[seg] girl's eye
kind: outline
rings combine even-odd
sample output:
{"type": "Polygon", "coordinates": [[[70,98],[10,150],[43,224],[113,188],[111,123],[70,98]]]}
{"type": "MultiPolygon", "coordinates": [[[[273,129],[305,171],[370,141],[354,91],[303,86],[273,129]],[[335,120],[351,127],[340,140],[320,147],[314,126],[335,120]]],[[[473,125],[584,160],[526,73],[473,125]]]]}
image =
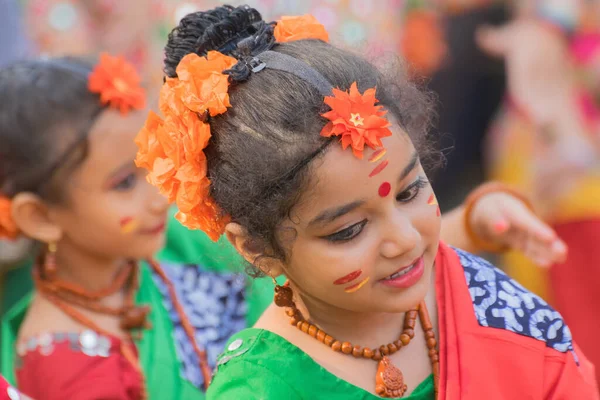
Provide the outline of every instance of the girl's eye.
{"type": "Polygon", "coordinates": [[[424,178],[418,177],[416,181],[415,181],[404,190],[396,196],[396,201],[403,203],[407,203],[411,201],[417,197],[420,192],[422,188],[426,187],[428,183],[424,178]]]}
{"type": "Polygon", "coordinates": [[[337,243],[342,242],[346,242],[351,240],[358,236],[362,231],[368,220],[364,220],[360,222],[349,227],[339,231],[333,234],[326,236],[325,239],[331,242],[337,243]]]}
{"type": "Polygon", "coordinates": [[[124,178],[117,182],[113,187],[114,190],[123,191],[129,190],[135,186],[137,179],[136,175],[132,173],[131,173],[124,178]]]}

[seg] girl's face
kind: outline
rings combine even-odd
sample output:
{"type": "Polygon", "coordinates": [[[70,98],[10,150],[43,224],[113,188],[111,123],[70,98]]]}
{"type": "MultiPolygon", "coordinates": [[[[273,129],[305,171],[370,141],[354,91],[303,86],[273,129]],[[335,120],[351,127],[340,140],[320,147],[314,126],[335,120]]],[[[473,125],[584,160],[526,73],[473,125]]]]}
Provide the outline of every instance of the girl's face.
{"type": "Polygon", "coordinates": [[[295,229],[297,234],[291,244],[291,252],[287,263],[282,268],[306,302],[356,312],[403,312],[417,305],[425,296],[430,284],[433,266],[438,247],[440,227],[440,212],[434,195],[419,161],[416,151],[406,134],[397,129],[394,135],[383,140],[387,152],[380,160],[372,149],[366,150],[362,160],[355,157],[349,149],[345,150],[338,144],[333,144],[322,160],[315,162],[314,173],[303,201],[293,211],[290,219],[283,226],[295,229]]]}
{"type": "Polygon", "coordinates": [[[153,256],[164,244],[166,220],[168,207],[166,199],[152,186],[145,179],[145,171],[135,167],[134,160],[137,150],[134,140],[139,127],[143,125],[145,116],[143,112],[134,112],[125,117],[114,111],[108,110],[102,113],[94,124],[89,136],[89,151],[86,159],[75,171],[64,185],[67,195],[64,204],[50,207],[49,214],[53,221],[61,228],[62,236],[58,244],[59,248],[69,246],[100,257],[122,257],[140,259],[153,256]]]}

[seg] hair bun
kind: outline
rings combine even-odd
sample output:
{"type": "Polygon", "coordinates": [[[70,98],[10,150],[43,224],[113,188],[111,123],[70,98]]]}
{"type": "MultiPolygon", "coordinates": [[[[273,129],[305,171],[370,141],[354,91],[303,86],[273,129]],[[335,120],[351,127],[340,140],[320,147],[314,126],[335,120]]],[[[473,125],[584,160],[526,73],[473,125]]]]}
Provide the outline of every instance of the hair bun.
{"type": "Polygon", "coordinates": [[[246,5],[237,7],[225,5],[208,11],[197,12],[189,14],[182,19],[177,27],[173,29],[169,36],[165,51],[164,71],[167,76],[176,77],[176,68],[182,58],[191,52],[200,55],[205,55],[212,50],[216,50],[239,59],[255,54],[257,50],[263,51],[269,48],[274,44],[273,33],[273,26],[264,22],[261,15],[257,10],[246,5]]]}

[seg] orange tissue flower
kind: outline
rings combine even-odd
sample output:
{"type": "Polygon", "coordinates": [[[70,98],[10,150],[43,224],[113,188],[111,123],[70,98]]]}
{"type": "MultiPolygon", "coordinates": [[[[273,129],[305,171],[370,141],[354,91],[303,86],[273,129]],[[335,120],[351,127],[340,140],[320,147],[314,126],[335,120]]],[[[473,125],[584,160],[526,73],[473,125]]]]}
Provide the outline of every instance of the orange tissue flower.
{"type": "Polygon", "coordinates": [[[169,202],[176,204],[179,210],[177,217],[189,229],[201,229],[216,241],[223,232],[228,219],[210,197],[209,192],[210,182],[207,176],[207,164],[204,151],[210,140],[210,126],[199,119],[196,113],[187,110],[180,115],[167,114],[165,121],[151,111],[145,124],[136,137],[136,143],[139,148],[135,164],[150,171],[147,177],[148,182],[157,187],[161,193],[168,198],[169,202]]]}
{"type": "Polygon", "coordinates": [[[8,198],[0,195],[0,240],[5,238],[13,240],[17,238],[19,232],[17,227],[12,218],[11,209],[11,200],[8,198]]]}
{"type": "Polygon", "coordinates": [[[104,53],[100,57],[100,61],[89,76],[88,87],[91,92],[100,94],[101,103],[119,110],[122,115],[126,115],[131,109],[141,109],[145,108],[145,91],[140,85],[140,79],[134,67],[122,57],[114,57],[104,53]]]}
{"type": "Polygon", "coordinates": [[[230,105],[228,91],[229,86],[228,75],[222,73],[237,63],[236,59],[211,50],[205,58],[194,54],[187,54],[180,62],[176,70],[178,78],[167,78],[160,92],[159,107],[165,116],[164,120],[151,111],[136,140],[139,149],[136,159],[136,165],[149,171],[147,178],[171,203],[175,203],[179,210],[175,217],[187,228],[203,230],[215,242],[223,234],[226,224],[231,220],[222,211],[210,196],[210,181],[207,176],[207,162],[204,150],[208,145],[211,136],[210,125],[202,121],[199,115],[207,111],[213,116],[225,113],[230,105]]]}
{"type": "MultiPolygon", "coordinates": [[[[237,59],[222,54],[216,51],[210,51],[205,58],[193,53],[186,55],[180,62],[176,70],[178,78],[178,83],[169,82],[169,85],[173,85],[174,95],[178,97],[189,110],[199,113],[204,113],[207,109],[212,117],[224,113],[230,105],[228,91],[229,86],[228,75],[222,73],[222,71],[229,69],[237,63],[237,59]]],[[[166,101],[167,95],[163,95],[166,101]]]]}
{"type": "Polygon", "coordinates": [[[381,105],[377,105],[376,92],[375,88],[368,89],[361,95],[357,88],[357,84],[355,81],[351,86],[349,91],[345,92],[338,89],[333,89],[333,96],[326,96],[324,101],[332,110],[321,115],[331,121],[321,130],[321,135],[325,137],[340,136],[343,149],[351,146],[355,156],[362,159],[365,145],[373,149],[384,147],[380,138],[391,136],[390,123],[385,116],[386,112],[381,105]]]}
{"type": "Polygon", "coordinates": [[[302,16],[282,16],[274,28],[274,35],[277,42],[281,43],[307,39],[318,39],[329,43],[329,36],[323,25],[319,23],[317,19],[311,15],[307,14],[302,16]]]}

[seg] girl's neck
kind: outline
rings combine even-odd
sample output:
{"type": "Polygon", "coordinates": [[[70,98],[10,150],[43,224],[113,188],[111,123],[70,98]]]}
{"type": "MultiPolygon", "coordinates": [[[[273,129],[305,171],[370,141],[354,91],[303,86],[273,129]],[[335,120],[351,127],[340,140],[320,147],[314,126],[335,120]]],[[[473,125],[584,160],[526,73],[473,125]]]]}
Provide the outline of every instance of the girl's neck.
{"type": "Polygon", "coordinates": [[[127,261],[121,258],[117,258],[103,257],[84,250],[69,243],[62,243],[61,241],[56,253],[56,266],[58,279],[64,280],[78,285],[90,291],[96,291],[109,287],[119,270],[125,266],[127,261]]]}

